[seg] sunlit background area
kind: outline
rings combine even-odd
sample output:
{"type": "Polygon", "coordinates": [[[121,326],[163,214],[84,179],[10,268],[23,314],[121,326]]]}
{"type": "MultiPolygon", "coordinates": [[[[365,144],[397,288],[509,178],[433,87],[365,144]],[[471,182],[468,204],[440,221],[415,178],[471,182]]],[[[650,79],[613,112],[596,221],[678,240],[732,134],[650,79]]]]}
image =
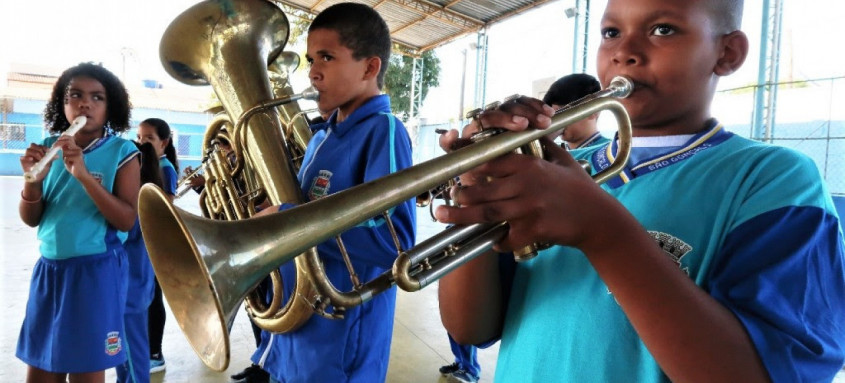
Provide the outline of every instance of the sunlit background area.
{"type": "MultiPolygon", "coordinates": [[[[181,168],[201,166],[204,131],[214,115],[217,98],[210,86],[188,86],[171,77],[161,64],[160,45],[165,29],[180,13],[195,4],[196,0],[26,0],[22,1],[0,0],[0,177],[0,196],[15,202],[22,183],[19,158],[27,146],[46,137],[42,114],[53,84],[64,69],[82,62],[98,62],[120,77],[127,86],[134,109],[128,138],[134,138],[138,122],[155,116],[171,123],[181,168]]],[[[796,149],[815,160],[841,216],[845,213],[845,53],[836,32],[845,12],[845,0],[746,0],[743,27],[752,45],[743,68],[721,80],[712,109],[713,115],[735,134],[796,149]]],[[[397,47],[395,57],[408,67],[404,87],[411,83],[410,91],[392,99],[393,106],[408,105],[401,115],[412,138],[415,164],[444,154],[437,144],[438,129],[458,129],[466,123],[466,113],[517,93],[540,98],[555,79],[574,72],[596,73],[595,55],[600,40],[599,25],[606,0],[547,0],[530,3],[507,17],[487,23],[481,28],[456,35],[423,51],[397,47]]],[[[20,223],[13,203],[5,203],[2,221],[0,297],[10,315],[0,320],[0,354],[15,366],[10,370],[0,363],[0,381],[20,381],[25,367],[14,358],[14,346],[22,316],[28,278],[37,255],[34,231],[20,223]],[[18,288],[2,290],[3,284],[14,284],[18,288]]],[[[445,334],[437,315],[436,286],[424,292],[422,304],[400,291],[394,338],[415,345],[415,350],[393,348],[389,382],[420,381],[412,377],[401,377],[398,369],[422,368],[414,364],[427,363],[424,381],[437,381],[436,368],[451,358],[445,334]]],[[[287,14],[293,32],[284,50],[302,58],[309,13],[285,0],[276,2],[287,14]]],[[[308,65],[302,60],[287,69],[294,93],[309,87],[308,65]]],[[[420,241],[443,229],[430,219],[428,208],[418,210],[420,241]]],[[[203,369],[188,346],[177,342],[164,352],[179,352],[186,369],[203,369]]],[[[482,351],[482,381],[491,381],[496,349],[482,351]]],[[[612,137],[616,124],[610,114],[599,118],[602,134],[612,137]]],[[[302,101],[299,106],[310,118],[317,115],[313,101],[302,101]]],[[[250,336],[240,334],[238,350],[251,353],[250,336]]],[[[174,373],[168,381],[192,381],[189,374],[174,373]]],[[[209,381],[226,381],[225,375],[201,375],[209,381]]],[[[247,331],[248,323],[241,317],[235,331],[247,331]]],[[[167,331],[177,337],[178,327],[171,319],[167,331]]],[[[195,199],[178,203],[195,207],[195,199]]],[[[236,361],[246,363],[246,356],[240,355],[236,361]]]]}

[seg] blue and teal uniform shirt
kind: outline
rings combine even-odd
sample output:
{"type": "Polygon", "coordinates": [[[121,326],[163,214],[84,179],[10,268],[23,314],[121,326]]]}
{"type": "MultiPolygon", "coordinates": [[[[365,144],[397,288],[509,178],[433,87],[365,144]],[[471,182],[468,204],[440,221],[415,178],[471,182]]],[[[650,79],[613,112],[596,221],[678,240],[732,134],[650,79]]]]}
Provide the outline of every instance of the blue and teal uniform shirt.
{"type": "Polygon", "coordinates": [[[175,195],[177,190],[178,182],[178,175],[176,170],[173,164],[168,160],[166,156],[161,156],[159,159],[159,163],[162,174],[163,190],[166,194],[175,195]]]}
{"type": "Polygon", "coordinates": [[[599,132],[596,132],[586,140],[577,148],[572,149],[577,149],[586,148],[591,146],[605,144],[611,141],[609,138],[605,137],[599,132]]]}
{"type": "MultiPolygon", "coordinates": [[[[46,206],[39,223],[37,236],[40,241],[40,251],[43,257],[50,259],[62,259],[103,253],[115,246],[121,246],[121,240],[118,236],[121,232],[108,223],[81,184],[66,169],[60,155],[58,159],[53,162],[47,175],[43,182],[43,198],[46,206]]],[[[88,145],[83,151],[83,158],[87,169],[109,193],[113,193],[117,173],[121,167],[140,154],[133,142],[111,135],[106,135],[88,145]]],[[[59,137],[53,136],[45,139],[41,144],[50,148],[59,137]]]]}
{"type": "MultiPolygon", "coordinates": [[[[632,213],[672,261],[698,285],[735,314],[746,329],[773,381],[780,382],[831,381],[845,361],[845,272],[843,264],[843,237],[831,198],[813,160],[795,151],[746,139],[727,132],[714,120],[712,126],[669,151],[635,148],[625,172],[601,186],[632,213]]],[[[586,257],[578,249],[554,246],[530,261],[518,264],[506,317],[495,382],[551,381],[574,382],[668,382],[666,377],[586,257]]],[[[572,152],[576,158],[589,160],[595,173],[607,167],[615,158],[617,142],[572,152]]]]}
{"type": "MultiPolygon", "coordinates": [[[[268,335],[265,331],[263,343],[252,358],[280,382],[383,382],[386,376],[392,334],[396,288],[391,288],[359,306],[346,310],[342,320],[331,320],[315,315],[293,333],[268,335]]],[[[324,124],[319,125],[307,148],[299,174],[302,191],[306,200],[314,200],[387,175],[413,165],[410,138],[403,124],[391,114],[388,95],[380,95],[370,99],[338,124],[336,113],[324,124]]],[[[369,281],[390,269],[398,253],[384,219],[377,215],[343,233],[341,237],[361,282],[369,281]]],[[[332,239],[319,245],[318,250],[331,283],[340,291],[352,291],[352,285],[336,241],[332,239]]],[[[404,250],[409,248],[415,243],[415,201],[408,200],[390,210],[390,218],[396,229],[399,241],[404,250]]],[[[293,261],[282,266],[286,294],[292,290],[295,273],[293,261]]]]}

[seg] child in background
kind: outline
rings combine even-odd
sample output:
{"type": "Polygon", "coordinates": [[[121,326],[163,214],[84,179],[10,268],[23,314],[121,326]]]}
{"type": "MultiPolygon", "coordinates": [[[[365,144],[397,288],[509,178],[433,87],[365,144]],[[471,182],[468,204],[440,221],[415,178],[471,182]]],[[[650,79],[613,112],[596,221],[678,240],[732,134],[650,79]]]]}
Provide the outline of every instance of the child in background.
{"type": "Polygon", "coordinates": [[[451,351],[455,357],[455,362],[449,365],[444,365],[439,368],[439,372],[445,377],[447,382],[452,383],[473,383],[478,381],[480,377],[481,368],[477,358],[477,347],[474,345],[463,345],[458,343],[447,333],[451,351]]]}
{"type": "MultiPolygon", "coordinates": [[[[792,150],[746,139],[728,132],[709,112],[719,78],[737,71],[747,56],[748,40],[740,28],[742,0],[609,0],[601,22],[602,38],[597,61],[600,81],[607,85],[615,75],[626,75],[636,84],[633,93],[622,101],[633,123],[633,153],[623,173],[599,187],[574,159],[588,159],[595,173],[606,168],[618,152],[619,142],[568,152],[546,141],[546,160],[518,154],[505,155],[467,174],[455,199],[460,207],[440,206],[435,214],[440,221],[459,224],[508,221],[510,230],[496,250],[504,251],[539,241],[556,244],[532,259],[518,264],[510,295],[503,295],[496,257],[484,254],[439,280],[442,322],[458,342],[476,344],[502,337],[495,381],[633,382],[831,382],[845,360],[845,274],[842,233],[830,196],[812,159],[792,150]]],[[[549,127],[552,109],[536,100],[521,98],[480,116],[482,126],[517,130],[549,127]]],[[[440,143],[447,148],[457,135],[453,130],[440,143]]]]}
{"type": "MultiPolygon", "coordinates": [[[[116,368],[118,383],[142,383],[150,381],[150,361],[148,329],[148,309],[153,299],[154,293],[154,274],[142,235],[137,217],[135,224],[129,233],[128,237],[124,244],[127,253],[129,273],[127,299],[124,318],[126,345],[128,350],[126,362],[116,368]]],[[[162,187],[162,178],[157,153],[151,143],[136,144],[140,152],[141,164],[140,175],[141,185],[151,183],[162,187]]]]}
{"type": "Polygon", "coordinates": [[[127,257],[117,231],[129,231],[135,222],[137,200],[140,184],[138,152],[133,143],[114,134],[128,130],[131,107],[126,89],[116,76],[99,65],[83,63],[63,71],[54,87],[44,113],[45,125],[51,133],[58,134],[66,130],[76,117],[87,116],[87,124],[73,136],[50,136],[40,144],[31,144],[20,160],[23,171],[28,171],[43,158],[49,147],[61,147],[61,155],[36,176],[35,182],[25,182],[18,211],[24,223],[38,229],[41,256],[34,267],[26,313],[17,346],[16,356],[28,365],[27,382],[98,382],[105,381],[104,370],[122,364],[126,359],[123,325],[127,283],[127,257]]]}
{"type": "MultiPolygon", "coordinates": [[[[369,6],[352,3],[339,3],[325,9],[311,23],[307,40],[307,60],[311,63],[310,82],[320,93],[318,104],[320,110],[334,111],[325,124],[320,125],[308,145],[299,177],[303,193],[307,200],[313,200],[384,176],[410,166],[412,162],[410,138],[402,123],[390,113],[390,100],[381,90],[391,48],[389,31],[383,19],[369,6]]],[[[266,340],[253,356],[253,361],[269,373],[272,379],[279,382],[380,382],[386,379],[395,308],[396,288],[391,288],[359,306],[345,310],[344,319],[332,320],[314,314],[299,330],[281,334],[264,334],[266,340]]],[[[341,235],[353,265],[361,281],[368,281],[391,269],[398,251],[383,218],[376,217],[341,235]]],[[[351,291],[352,283],[335,240],[331,239],[317,246],[327,275],[339,291],[351,291]]],[[[390,212],[401,247],[408,249],[415,242],[415,205],[409,199],[390,212]]],[[[286,292],[291,291],[295,265],[290,261],[281,267],[286,292]]],[[[279,209],[269,208],[261,212],[271,213],[290,206],[283,205],[279,209]]]]}
{"type": "Polygon", "coordinates": [[[148,142],[152,144],[158,156],[164,184],[163,189],[167,194],[173,196],[176,190],[178,181],[179,168],[176,150],[172,141],[172,131],[168,123],[162,119],[154,118],[148,118],[140,123],[138,127],[137,138],[138,142],[143,144],[148,142]]]}
{"type": "MultiPolygon", "coordinates": [[[[175,196],[178,183],[178,162],[175,148],[172,142],[172,132],[168,124],[163,120],[156,118],[148,118],[139,124],[137,138],[138,142],[152,144],[158,156],[163,180],[162,189],[172,200],[175,196]]],[[[150,373],[164,371],[166,367],[162,351],[162,343],[166,317],[166,313],[163,301],[162,290],[156,278],[154,284],[155,288],[153,300],[149,307],[149,323],[150,373]]]]}
{"type": "MultiPolygon", "coordinates": [[[[544,103],[551,106],[556,110],[585,96],[600,91],[601,87],[597,79],[586,73],[577,73],[561,77],[552,84],[543,98],[544,103]]],[[[568,126],[561,135],[564,141],[563,145],[569,149],[573,149],[606,143],[611,140],[602,136],[597,127],[598,112],[586,118],[568,126]]]]}

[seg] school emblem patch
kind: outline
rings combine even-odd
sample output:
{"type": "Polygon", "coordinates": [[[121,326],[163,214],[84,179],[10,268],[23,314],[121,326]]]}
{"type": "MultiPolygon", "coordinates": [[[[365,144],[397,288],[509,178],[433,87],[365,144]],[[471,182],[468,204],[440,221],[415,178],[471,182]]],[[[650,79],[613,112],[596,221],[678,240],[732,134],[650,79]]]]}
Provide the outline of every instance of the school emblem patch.
{"type": "Polygon", "coordinates": [[[120,352],[122,348],[121,339],[118,331],[109,332],[106,339],[105,344],[105,351],[107,355],[112,356],[116,355],[120,352]]]}
{"type": "Polygon", "coordinates": [[[323,197],[329,193],[330,183],[330,178],[332,177],[333,173],[327,170],[321,170],[318,174],[314,179],[308,193],[311,200],[315,200],[323,197]]]}
{"type": "Polygon", "coordinates": [[[678,238],[667,233],[655,231],[648,231],[649,235],[654,239],[664,252],[666,254],[684,271],[689,274],[688,268],[682,267],[682,258],[694,249],[690,245],[678,238]]]}
{"type": "MultiPolygon", "coordinates": [[[[682,263],[682,258],[691,251],[693,250],[692,246],[678,238],[670,234],[656,231],[648,231],[648,233],[663,251],[666,255],[670,257],[678,267],[688,275],[689,275],[689,267],[684,267],[682,263]]],[[[608,289],[606,289],[607,294],[612,295],[612,292],[608,289]]]]}

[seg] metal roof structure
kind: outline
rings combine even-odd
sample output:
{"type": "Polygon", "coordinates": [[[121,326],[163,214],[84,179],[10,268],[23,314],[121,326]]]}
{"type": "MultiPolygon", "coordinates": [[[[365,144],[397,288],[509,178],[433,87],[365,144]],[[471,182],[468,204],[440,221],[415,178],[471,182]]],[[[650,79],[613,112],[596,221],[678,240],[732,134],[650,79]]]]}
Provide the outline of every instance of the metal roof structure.
{"type": "MultiPolygon", "coordinates": [[[[404,49],[407,54],[415,56],[469,34],[476,32],[521,13],[555,0],[383,0],[354,0],[373,7],[385,20],[390,30],[393,41],[404,49]]],[[[344,0],[274,0],[276,3],[300,10],[314,16],[326,8],[344,0]]]]}

